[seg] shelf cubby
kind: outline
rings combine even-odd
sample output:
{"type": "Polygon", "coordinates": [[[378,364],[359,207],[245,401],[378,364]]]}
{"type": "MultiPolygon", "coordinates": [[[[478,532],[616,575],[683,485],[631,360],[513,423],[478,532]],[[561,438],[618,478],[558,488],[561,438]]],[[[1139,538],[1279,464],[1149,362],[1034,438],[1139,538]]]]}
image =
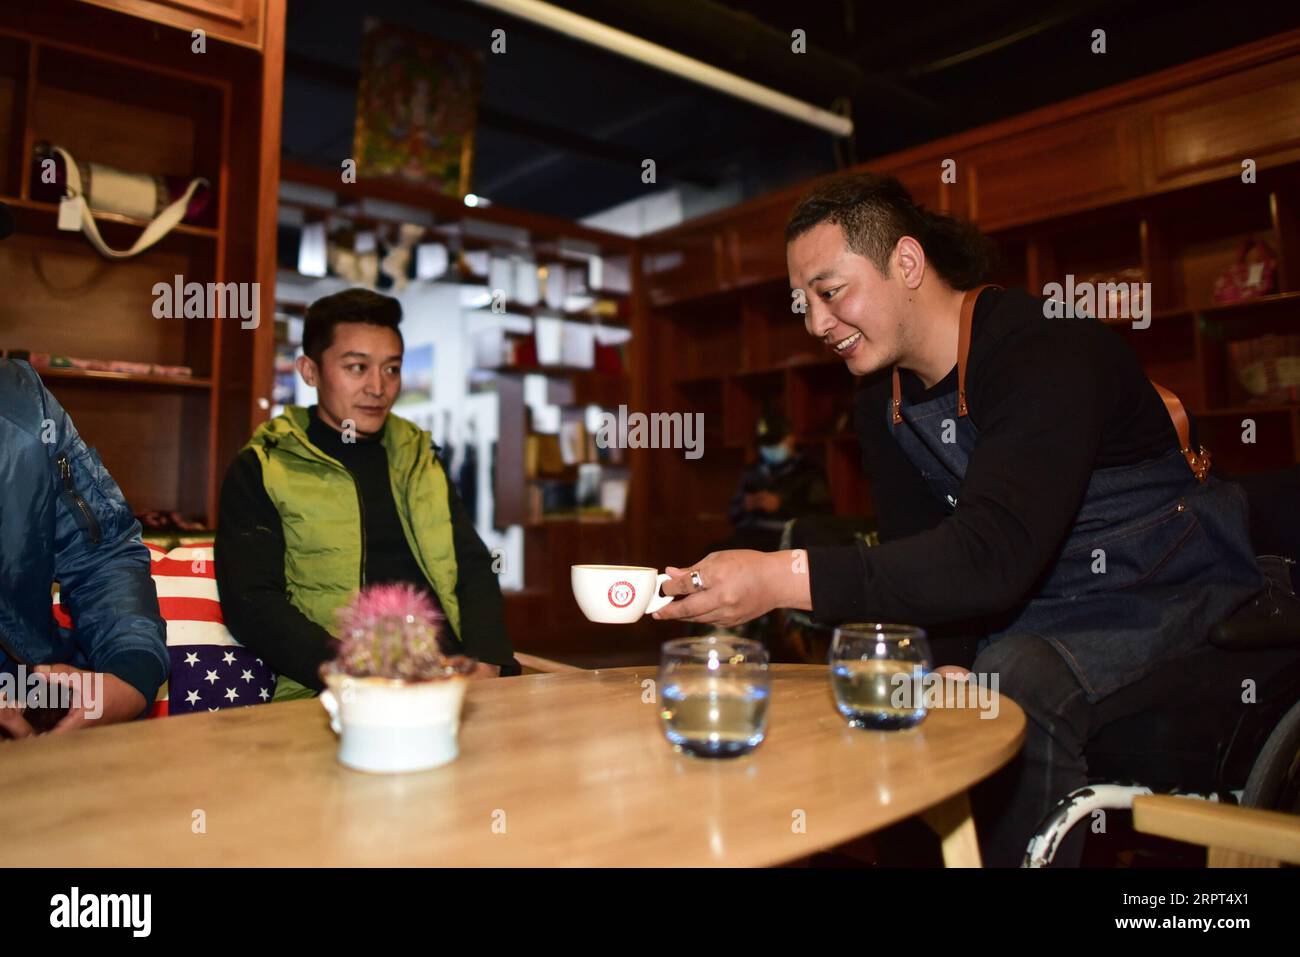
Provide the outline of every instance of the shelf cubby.
{"type": "Polygon", "coordinates": [[[24,139],[29,82],[31,46],[16,37],[0,34],[0,145],[0,194],[15,196],[19,194],[25,172],[24,158],[20,153],[24,139]]]}
{"type": "Polygon", "coordinates": [[[834,436],[826,442],[826,472],[837,514],[865,517],[873,516],[874,512],[870,491],[870,485],[863,467],[860,445],[855,435],[834,436]]]}
{"type": "Polygon", "coordinates": [[[1234,407],[1258,401],[1238,380],[1233,368],[1232,349],[1234,344],[1270,335],[1300,334],[1300,295],[1283,294],[1255,302],[1249,306],[1245,303],[1237,304],[1238,308],[1223,308],[1198,314],[1198,319],[1207,408],[1234,407]]]}
{"type": "Polygon", "coordinates": [[[839,431],[840,419],[848,416],[850,428],[854,389],[854,380],[842,363],[837,361],[838,368],[818,364],[791,368],[788,373],[787,414],[793,428],[800,436],[816,436],[829,435],[839,431]]]}
{"type": "Polygon", "coordinates": [[[149,65],[127,63],[115,57],[95,57],[54,45],[38,45],[30,132],[33,139],[61,146],[82,163],[90,160],[123,170],[154,175],[203,176],[216,183],[220,175],[221,149],[214,149],[214,127],[219,133],[226,85],[202,81],[149,65]]]}
{"type": "MultiPolygon", "coordinates": [[[[17,232],[0,245],[0,348],[45,355],[190,367],[191,377],[118,373],[61,367],[37,369],[114,477],[134,511],[176,511],[212,525],[220,476],[234,450],[247,440],[256,404],[252,357],[266,334],[240,328],[238,318],[157,318],[158,284],[225,283],[258,280],[256,220],[262,195],[250,173],[261,168],[264,143],[256,122],[264,92],[261,55],[213,45],[205,56],[179,55],[147,23],[105,12],[78,11],[78,18],[0,10],[0,200],[13,210],[17,232]],[[212,200],[203,222],[181,224],[155,245],[133,258],[111,260],[100,255],[81,232],[58,229],[58,187],[38,179],[35,146],[43,142],[65,148],[79,164],[96,163],[134,174],[208,179],[212,200]],[[234,134],[231,118],[238,113],[247,125],[234,134]],[[241,182],[240,195],[230,196],[231,181],[241,182]]],[[[98,210],[93,214],[104,240],[113,248],[129,248],[149,220],[98,210]]]]}
{"type": "Polygon", "coordinates": [[[1245,184],[1237,180],[1217,181],[1176,194],[1165,194],[1149,204],[1148,254],[1154,311],[1202,308],[1214,304],[1213,293],[1216,278],[1237,261],[1245,243],[1252,239],[1262,240],[1277,254],[1280,244],[1273,213],[1274,199],[1270,189],[1260,184],[1245,184]]]}
{"type": "Polygon", "coordinates": [[[765,412],[775,411],[784,414],[785,408],[785,374],[779,371],[768,371],[759,373],[733,375],[727,379],[725,387],[724,414],[724,444],[731,448],[750,449],[753,445],[756,425],[765,412]]]}
{"type": "Polygon", "coordinates": [[[1282,469],[1293,465],[1297,407],[1284,405],[1262,405],[1253,408],[1241,407],[1196,416],[1199,441],[1211,451],[1215,471],[1229,476],[1282,469]],[[1253,441],[1247,443],[1245,419],[1254,423],[1253,441]]]}
{"type": "Polygon", "coordinates": [[[745,370],[762,370],[781,367],[810,359],[825,352],[824,346],[807,333],[804,314],[793,311],[791,291],[787,281],[777,281],[762,284],[745,290],[741,297],[743,336],[742,351],[746,359],[745,370]]]}
{"type": "Polygon", "coordinates": [[[685,380],[713,376],[721,376],[741,370],[743,357],[739,351],[741,344],[736,332],[739,316],[736,303],[720,300],[694,303],[659,315],[664,321],[654,323],[656,334],[652,348],[656,359],[655,366],[663,370],[663,375],[670,380],[685,380]]]}
{"type": "Polygon", "coordinates": [[[1035,232],[1029,243],[1036,258],[1034,276],[1028,278],[1039,283],[1035,293],[1042,295],[1042,286],[1052,281],[1066,285],[1068,276],[1072,276],[1076,284],[1098,275],[1112,275],[1125,271],[1142,270],[1143,264],[1141,219],[1135,209],[1126,206],[1102,215],[1072,216],[1050,224],[1035,232]]]}

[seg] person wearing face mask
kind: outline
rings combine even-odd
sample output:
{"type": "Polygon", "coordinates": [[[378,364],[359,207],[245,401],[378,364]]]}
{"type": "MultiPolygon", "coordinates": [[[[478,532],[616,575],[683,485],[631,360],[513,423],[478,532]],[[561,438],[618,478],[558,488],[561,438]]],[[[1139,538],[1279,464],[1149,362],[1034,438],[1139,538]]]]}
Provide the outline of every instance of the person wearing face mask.
{"type": "MultiPolygon", "coordinates": [[[[920,207],[896,179],[855,172],[823,181],[794,209],[785,234],[790,286],[806,295],[805,328],[856,376],[884,373],[855,394],[855,419],[882,543],[808,548],[805,562],[794,562],[790,552],[723,551],[683,568],[668,567],[663,592],[678,598],[654,616],[730,627],[781,607],[810,611],[822,623],[871,621],[947,627],[970,624],[981,636],[974,672],[999,678],[1001,692],[1019,703],[1028,718],[1023,751],[974,807],[984,861],[1001,867],[1020,864],[1030,835],[1059,798],[1087,783],[1086,744],[1108,724],[1143,711],[1136,696],[1116,694],[1148,675],[1213,658],[1209,632],[1265,589],[1248,533],[1246,497],[1238,486],[1210,474],[1207,456],[1191,438],[1189,418],[1175,395],[1149,381],[1129,343],[1111,327],[1085,314],[1069,319],[1028,291],[987,285],[991,248],[973,225],[920,207]]],[[[1079,863],[1082,832],[1078,828],[1056,856],[1059,864],[1079,863]]]]}
{"type": "Polygon", "coordinates": [[[795,437],[784,418],[773,412],[761,417],[756,424],[754,437],[759,458],[745,468],[737,491],[730,504],[729,517],[735,527],[734,540],[723,547],[772,551],[778,549],[785,521],[810,515],[830,514],[833,508],[828,486],[822,469],[805,458],[798,450],[795,437]]]}

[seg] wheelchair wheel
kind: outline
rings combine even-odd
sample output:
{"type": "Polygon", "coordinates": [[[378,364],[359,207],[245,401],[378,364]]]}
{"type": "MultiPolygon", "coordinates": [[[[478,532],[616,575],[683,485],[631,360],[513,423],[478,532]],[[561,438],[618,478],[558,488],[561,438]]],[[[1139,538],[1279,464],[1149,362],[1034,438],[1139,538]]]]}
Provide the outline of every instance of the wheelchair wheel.
{"type": "Polygon", "coordinates": [[[1243,806],[1294,813],[1300,813],[1300,701],[1285,714],[1271,733],[1253,764],[1242,797],[1243,806]]]}

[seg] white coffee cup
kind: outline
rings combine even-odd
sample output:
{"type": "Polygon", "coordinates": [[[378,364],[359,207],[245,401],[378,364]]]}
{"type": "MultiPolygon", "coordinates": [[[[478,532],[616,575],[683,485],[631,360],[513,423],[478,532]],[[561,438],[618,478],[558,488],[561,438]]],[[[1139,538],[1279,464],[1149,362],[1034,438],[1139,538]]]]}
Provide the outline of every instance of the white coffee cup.
{"type": "Polygon", "coordinates": [[[571,584],[575,598],[585,616],[591,621],[601,623],[631,623],[668,605],[674,598],[660,594],[660,585],[672,577],[652,567],[592,564],[571,566],[571,584]]]}

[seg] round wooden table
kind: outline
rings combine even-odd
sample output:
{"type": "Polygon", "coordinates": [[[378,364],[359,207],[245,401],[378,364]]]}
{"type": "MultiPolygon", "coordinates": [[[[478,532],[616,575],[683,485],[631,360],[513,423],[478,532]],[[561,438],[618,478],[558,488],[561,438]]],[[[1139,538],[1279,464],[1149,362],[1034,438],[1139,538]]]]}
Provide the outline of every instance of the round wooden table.
{"type": "Polygon", "coordinates": [[[775,665],[767,739],[754,753],[735,759],[699,759],[674,752],[660,731],[653,666],[536,675],[475,682],[468,693],[458,760],[437,770],[385,777],[350,771],[336,762],[337,743],[319,701],[307,700],[131,723],[60,736],[0,742],[0,817],[24,824],[5,836],[10,864],[143,866],[252,865],[753,866],[789,862],[919,814],[939,833],[948,865],[979,865],[966,791],[1010,759],[1023,741],[1023,711],[1004,697],[992,719],[973,709],[934,710],[917,729],[890,733],[850,729],[834,709],[825,665],[775,665]]]}

